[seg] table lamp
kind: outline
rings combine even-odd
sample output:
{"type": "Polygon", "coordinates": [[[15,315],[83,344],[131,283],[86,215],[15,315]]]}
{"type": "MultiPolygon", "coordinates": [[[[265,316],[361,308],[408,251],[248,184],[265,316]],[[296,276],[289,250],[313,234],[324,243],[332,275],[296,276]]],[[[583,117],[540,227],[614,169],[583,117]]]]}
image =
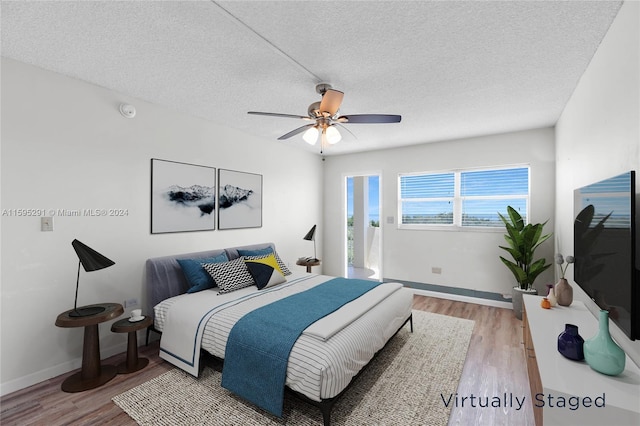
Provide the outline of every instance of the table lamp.
{"type": "Polygon", "coordinates": [[[76,239],[73,239],[72,245],[79,259],[75,296],[74,309],[68,315],[72,317],[81,317],[95,315],[104,311],[105,307],[99,307],[77,308],[77,303],[80,269],[80,265],[82,265],[86,272],[96,271],[113,265],[116,263],[82,243],[76,239]]]}
{"type": "Polygon", "coordinates": [[[316,225],[313,225],[313,226],[303,238],[305,240],[309,241],[313,240],[314,244],[314,258],[309,260],[313,261],[317,261],[316,248],[315,237],[316,225]]]}

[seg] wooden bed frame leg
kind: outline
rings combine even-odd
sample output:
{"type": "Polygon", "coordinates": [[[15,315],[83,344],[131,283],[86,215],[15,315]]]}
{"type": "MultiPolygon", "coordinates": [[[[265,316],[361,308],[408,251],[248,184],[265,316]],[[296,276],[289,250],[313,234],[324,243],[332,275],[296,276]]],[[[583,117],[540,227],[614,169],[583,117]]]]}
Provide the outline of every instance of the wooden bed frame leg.
{"type": "Polygon", "coordinates": [[[333,404],[322,404],[320,407],[322,413],[324,426],[330,426],[330,418],[332,407],[333,404]]]}
{"type": "Polygon", "coordinates": [[[152,332],[152,331],[160,335],[162,334],[161,332],[156,329],[155,328],[153,324],[148,327],[147,326],[146,335],[146,346],[150,345],[149,344],[150,332],[152,332]]]}

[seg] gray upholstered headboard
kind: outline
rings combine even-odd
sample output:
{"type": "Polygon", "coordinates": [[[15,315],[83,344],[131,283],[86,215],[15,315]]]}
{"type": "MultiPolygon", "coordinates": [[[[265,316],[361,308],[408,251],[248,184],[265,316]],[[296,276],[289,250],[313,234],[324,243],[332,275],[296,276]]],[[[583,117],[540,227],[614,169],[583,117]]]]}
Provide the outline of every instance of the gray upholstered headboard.
{"type": "Polygon", "coordinates": [[[151,258],[146,261],[146,287],[147,299],[145,315],[153,316],[153,307],[165,299],[185,293],[189,287],[177,259],[193,259],[211,257],[225,253],[230,260],[240,257],[238,253],[238,249],[259,249],[269,247],[275,249],[275,245],[272,243],[257,244],[198,252],[151,258]]]}

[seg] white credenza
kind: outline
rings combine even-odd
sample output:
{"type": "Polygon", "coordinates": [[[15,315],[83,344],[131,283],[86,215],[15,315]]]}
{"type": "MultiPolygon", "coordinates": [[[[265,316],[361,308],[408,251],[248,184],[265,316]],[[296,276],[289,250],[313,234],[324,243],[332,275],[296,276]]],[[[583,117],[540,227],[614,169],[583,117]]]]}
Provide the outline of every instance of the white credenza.
{"type": "Polygon", "coordinates": [[[607,376],[592,370],[585,361],[577,362],[563,357],[557,350],[557,336],[564,331],[566,323],[577,325],[580,336],[586,340],[598,333],[598,320],[586,307],[583,303],[574,301],[570,307],[557,306],[551,309],[543,309],[540,305],[542,297],[538,296],[524,295],[523,329],[524,347],[531,390],[531,401],[533,405],[536,426],[575,425],[631,425],[640,426],[640,370],[627,355],[624,372],[617,376],[607,376]]]}

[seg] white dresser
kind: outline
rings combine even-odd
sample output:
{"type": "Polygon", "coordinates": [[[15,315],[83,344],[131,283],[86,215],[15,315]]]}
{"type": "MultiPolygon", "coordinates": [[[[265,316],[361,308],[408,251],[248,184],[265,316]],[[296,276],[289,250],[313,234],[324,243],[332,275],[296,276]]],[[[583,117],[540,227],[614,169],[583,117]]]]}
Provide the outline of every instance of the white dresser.
{"type": "Polygon", "coordinates": [[[574,301],[570,307],[557,306],[551,309],[543,309],[540,305],[542,297],[525,295],[524,300],[523,328],[524,346],[531,389],[531,400],[537,426],[572,425],[631,425],[640,426],[640,370],[627,355],[625,369],[619,376],[607,376],[592,370],[585,361],[579,362],[570,360],[562,356],[557,350],[557,336],[564,331],[566,323],[577,325],[580,336],[586,340],[598,333],[598,320],[586,307],[583,303],[574,301]]]}

